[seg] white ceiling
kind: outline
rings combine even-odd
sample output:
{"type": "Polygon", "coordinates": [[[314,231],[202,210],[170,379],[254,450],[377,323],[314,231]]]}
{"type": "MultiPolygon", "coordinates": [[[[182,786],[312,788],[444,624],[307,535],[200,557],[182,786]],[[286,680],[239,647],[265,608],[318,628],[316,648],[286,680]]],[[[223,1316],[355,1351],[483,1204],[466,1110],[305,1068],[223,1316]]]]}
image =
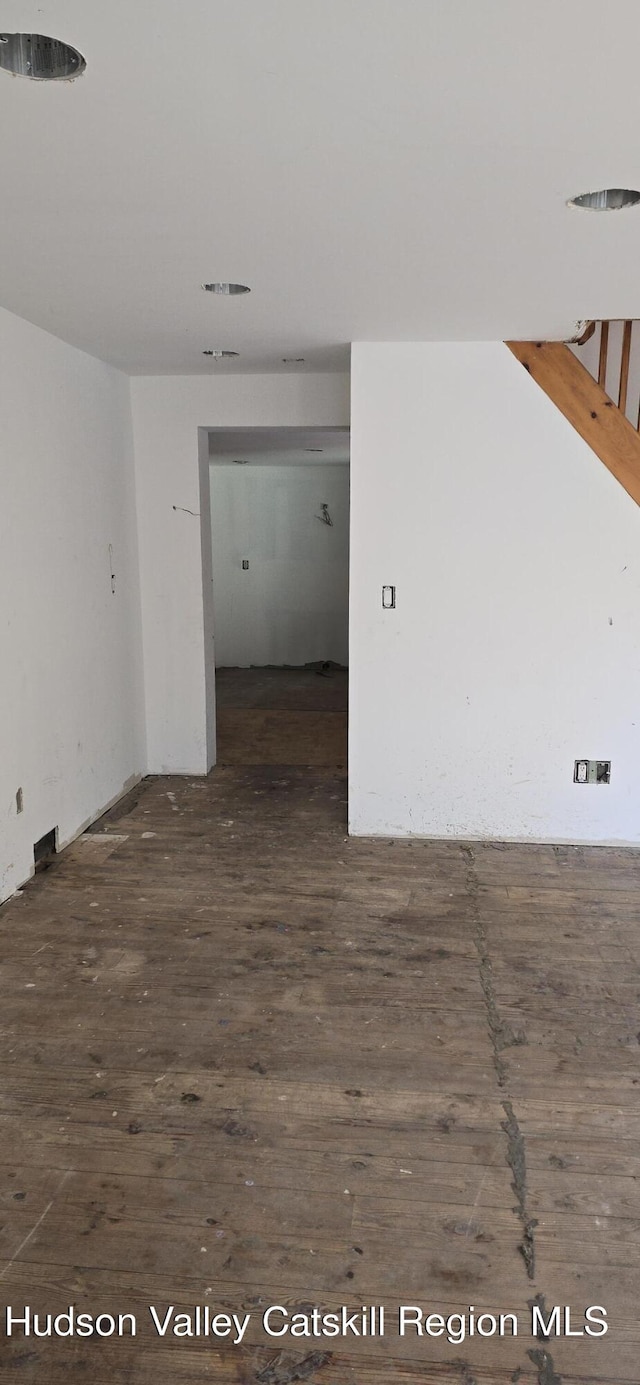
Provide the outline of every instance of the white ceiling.
{"type": "Polygon", "coordinates": [[[348,429],[335,427],[322,429],[318,428],[275,427],[267,428],[254,427],[243,429],[214,429],[209,431],[209,454],[212,462],[219,464],[235,464],[240,461],[256,465],[285,465],[344,464],[349,462],[350,450],[350,435],[348,429]]]}
{"type": "Polygon", "coordinates": [[[0,304],[133,374],[290,370],[281,357],[305,356],[301,371],[346,368],[349,341],[567,336],[579,318],[640,316],[640,209],[601,214],[566,208],[567,196],[606,185],[640,187],[640,5],[634,0],[310,0],[2,0],[0,21],[3,31],[37,31],[66,40],[83,51],[87,71],[74,82],[37,83],[0,72],[0,188],[0,304]],[[200,284],[213,279],[246,282],[252,294],[226,299],[203,293],[200,284]],[[239,350],[238,360],[212,365],[201,353],[206,348],[239,350]]]}

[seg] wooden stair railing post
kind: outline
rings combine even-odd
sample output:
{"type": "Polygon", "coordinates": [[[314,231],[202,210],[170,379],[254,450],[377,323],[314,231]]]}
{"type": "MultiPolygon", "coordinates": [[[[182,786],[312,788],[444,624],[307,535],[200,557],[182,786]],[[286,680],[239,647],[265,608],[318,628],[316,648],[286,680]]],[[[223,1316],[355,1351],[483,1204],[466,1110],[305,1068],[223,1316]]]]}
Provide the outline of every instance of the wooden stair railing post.
{"type": "Polygon", "coordinates": [[[623,414],[626,414],[629,368],[631,344],[632,324],[632,320],[626,320],[624,324],[622,350],[620,370],[620,379],[618,399],[618,407],[623,414]]]}
{"type": "Polygon", "coordinates": [[[598,374],[598,384],[602,389],[606,389],[606,378],[608,349],[609,329],[609,321],[602,321],[601,326],[598,374]]]}

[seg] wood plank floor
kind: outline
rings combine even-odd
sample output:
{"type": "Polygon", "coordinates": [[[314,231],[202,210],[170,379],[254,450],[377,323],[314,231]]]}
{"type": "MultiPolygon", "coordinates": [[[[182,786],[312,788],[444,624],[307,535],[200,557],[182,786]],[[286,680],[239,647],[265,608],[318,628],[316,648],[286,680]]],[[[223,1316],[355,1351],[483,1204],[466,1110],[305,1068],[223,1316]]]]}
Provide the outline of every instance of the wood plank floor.
{"type": "Polygon", "coordinates": [[[219,764],[283,763],[345,768],[347,761],[347,671],[334,665],[320,665],[314,668],[292,669],[218,669],[216,675],[217,727],[217,756],[219,764]]]}
{"type": "Polygon", "coordinates": [[[640,1152],[640,857],[624,850],[346,839],[345,778],[330,767],[231,764],[202,780],[153,778],[0,911],[2,1040],[0,1273],[2,1302],[18,1311],[137,1314],[138,1337],[66,1338],[0,1335],[2,1382],[187,1385],[208,1380],[246,1385],[375,1385],[636,1382],[639,1378],[640,1152]],[[383,1338],[266,1338],[260,1316],[270,1303],[298,1312],[385,1304],[388,1330],[383,1338]],[[394,1314],[401,1303],[432,1312],[517,1313],[520,1335],[462,1340],[398,1335],[394,1314]],[[147,1306],[191,1313],[196,1305],[251,1318],[242,1343],[155,1334],[147,1306]],[[574,1330],[589,1304],[608,1309],[607,1336],[532,1339],[529,1303],[572,1305],[574,1330]]]}

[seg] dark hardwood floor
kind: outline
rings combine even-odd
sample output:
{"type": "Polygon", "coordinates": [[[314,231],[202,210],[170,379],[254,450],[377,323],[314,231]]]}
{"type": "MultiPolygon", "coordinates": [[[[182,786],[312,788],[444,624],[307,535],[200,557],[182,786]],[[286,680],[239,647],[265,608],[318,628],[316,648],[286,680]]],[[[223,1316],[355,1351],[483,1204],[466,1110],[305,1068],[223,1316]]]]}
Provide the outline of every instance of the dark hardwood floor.
{"type": "Polygon", "coordinates": [[[218,764],[282,763],[345,768],[347,761],[347,671],[332,665],[320,665],[314,668],[296,669],[217,669],[216,677],[218,764]]]}
{"type": "Polygon", "coordinates": [[[0,911],[2,1063],[0,1269],[3,1302],[15,1312],[137,1314],[137,1338],[5,1336],[0,1320],[0,1379],[25,1385],[191,1385],[208,1380],[247,1385],[380,1385],[635,1382],[639,1379],[640,1091],[640,856],[624,850],[346,839],[345,776],[330,765],[233,763],[217,768],[206,780],[151,778],[0,911]],[[385,1304],[385,1338],[266,1338],[260,1314],[274,1303],[295,1314],[385,1304]],[[517,1313],[519,1337],[399,1337],[394,1314],[400,1304],[421,1306],[425,1313],[517,1313]],[[242,1342],[156,1334],[147,1306],[192,1313],[196,1305],[251,1318],[242,1342]],[[608,1309],[607,1336],[532,1339],[529,1303],[571,1306],[574,1331],[589,1304],[608,1309]]]}

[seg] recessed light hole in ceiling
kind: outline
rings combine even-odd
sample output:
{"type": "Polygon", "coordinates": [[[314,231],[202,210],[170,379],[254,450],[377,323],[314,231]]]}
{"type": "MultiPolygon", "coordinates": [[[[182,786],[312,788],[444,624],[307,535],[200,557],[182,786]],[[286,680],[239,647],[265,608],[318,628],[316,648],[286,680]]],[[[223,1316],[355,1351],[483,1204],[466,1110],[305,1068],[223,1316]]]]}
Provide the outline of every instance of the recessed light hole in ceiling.
{"type": "Polygon", "coordinates": [[[604,210],[618,210],[623,208],[637,205],[640,201],[640,191],[631,189],[609,188],[593,192],[585,193],[570,199],[568,205],[583,209],[604,210]]]}
{"type": "Polygon", "coordinates": [[[230,296],[234,296],[249,293],[251,289],[245,285],[237,283],[213,282],[211,283],[205,283],[203,287],[206,291],[217,295],[230,296]]]}
{"type": "Polygon", "coordinates": [[[14,74],[37,80],[59,80],[73,78],[85,70],[86,62],[82,55],[74,48],[59,40],[38,34],[17,33],[13,34],[1,33],[0,38],[0,68],[14,74]]]}

